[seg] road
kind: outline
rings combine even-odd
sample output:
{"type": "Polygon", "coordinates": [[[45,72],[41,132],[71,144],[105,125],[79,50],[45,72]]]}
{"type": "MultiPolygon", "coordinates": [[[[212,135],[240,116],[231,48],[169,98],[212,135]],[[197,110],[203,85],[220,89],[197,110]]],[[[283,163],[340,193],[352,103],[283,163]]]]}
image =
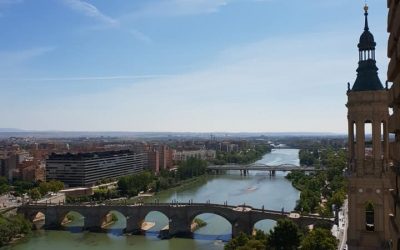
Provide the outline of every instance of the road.
{"type": "Polygon", "coordinates": [[[339,212],[339,221],[338,226],[335,225],[332,230],[332,234],[339,240],[338,249],[339,250],[346,250],[347,248],[347,243],[346,245],[347,239],[348,217],[348,200],[346,199],[340,211],[339,212]]]}

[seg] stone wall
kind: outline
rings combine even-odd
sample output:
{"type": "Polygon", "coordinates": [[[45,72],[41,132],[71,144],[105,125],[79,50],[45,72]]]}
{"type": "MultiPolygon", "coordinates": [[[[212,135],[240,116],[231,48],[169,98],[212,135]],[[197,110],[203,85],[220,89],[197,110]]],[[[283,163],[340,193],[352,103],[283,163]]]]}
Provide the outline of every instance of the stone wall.
{"type": "Polygon", "coordinates": [[[392,212],[389,216],[391,217],[392,235],[392,249],[399,249],[400,245],[400,194],[399,190],[400,176],[400,103],[400,0],[388,0],[387,5],[389,9],[388,20],[388,31],[390,34],[388,44],[388,56],[390,60],[387,77],[388,81],[393,83],[393,84],[389,92],[389,107],[392,108],[393,112],[389,120],[389,131],[392,135],[395,135],[390,144],[390,158],[393,162],[392,180],[394,188],[392,192],[394,199],[392,203],[392,212]]]}

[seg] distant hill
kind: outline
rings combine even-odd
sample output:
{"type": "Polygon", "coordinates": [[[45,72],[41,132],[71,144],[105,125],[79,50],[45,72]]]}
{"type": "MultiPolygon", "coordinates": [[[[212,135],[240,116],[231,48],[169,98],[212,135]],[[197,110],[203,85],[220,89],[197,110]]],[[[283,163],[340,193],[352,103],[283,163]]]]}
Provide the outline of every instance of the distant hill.
{"type": "Polygon", "coordinates": [[[245,138],[268,137],[342,137],[346,134],[334,133],[308,132],[239,132],[235,133],[229,132],[140,132],[118,131],[42,131],[38,131],[9,128],[0,128],[0,138],[17,137],[29,137],[31,136],[41,138],[54,138],[91,137],[120,137],[143,138],[152,138],[156,139],[167,138],[171,139],[176,138],[208,138],[212,135],[221,138],[245,138]]]}
{"type": "Polygon", "coordinates": [[[15,132],[13,133],[18,132],[28,132],[25,130],[14,128],[0,128],[0,132],[15,132]]]}

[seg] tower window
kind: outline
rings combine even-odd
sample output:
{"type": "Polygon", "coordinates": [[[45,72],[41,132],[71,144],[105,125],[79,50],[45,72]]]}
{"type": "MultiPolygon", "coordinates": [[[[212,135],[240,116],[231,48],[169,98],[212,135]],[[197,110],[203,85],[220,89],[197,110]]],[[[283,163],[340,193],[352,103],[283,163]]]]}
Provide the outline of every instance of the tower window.
{"type": "Polygon", "coordinates": [[[370,201],[366,206],[365,210],[366,228],[367,231],[373,231],[375,230],[374,219],[374,207],[372,203],[370,201]]]}
{"type": "Polygon", "coordinates": [[[364,129],[365,149],[365,158],[374,156],[373,155],[373,145],[372,126],[372,122],[370,121],[366,121],[365,124],[364,129]]]}

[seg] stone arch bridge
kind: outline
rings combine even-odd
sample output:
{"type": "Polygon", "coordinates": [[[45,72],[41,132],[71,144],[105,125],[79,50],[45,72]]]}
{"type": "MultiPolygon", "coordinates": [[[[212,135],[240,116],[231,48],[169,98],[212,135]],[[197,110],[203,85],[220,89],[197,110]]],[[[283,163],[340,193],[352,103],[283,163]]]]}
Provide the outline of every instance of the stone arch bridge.
{"type": "Polygon", "coordinates": [[[84,230],[99,232],[103,231],[102,225],[107,215],[112,211],[117,211],[126,217],[126,224],[125,233],[132,234],[137,234],[141,233],[141,226],[147,214],[153,211],[159,212],[165,215],[169,220],[169,235],[179,237],[192,237],[191,224],[194,218],[198,215],[206,213],[216,214],[226,219],[232,225],[232,236],[234,237],[241,232],[251,234],[255,224],[259,221],[267,219],[276,221],[285,218],[292,220],[300,226],[305,226],[321,222],[333,224],[334,219],[315,216],[300,216],[299,214],[277,211],[260,209],[256,209],[249,206],[233,206],[217,204],[203,203],[165,203],[143,204],[128,205],[62,205],[40,204],[27,204],[18,208],[18,213],[22,214],[32,221],[39,212],[45,214],[45,229],[62,229],[62,222],[67,214],[72,211],[80,213],[84,218],[84,230]]]}

